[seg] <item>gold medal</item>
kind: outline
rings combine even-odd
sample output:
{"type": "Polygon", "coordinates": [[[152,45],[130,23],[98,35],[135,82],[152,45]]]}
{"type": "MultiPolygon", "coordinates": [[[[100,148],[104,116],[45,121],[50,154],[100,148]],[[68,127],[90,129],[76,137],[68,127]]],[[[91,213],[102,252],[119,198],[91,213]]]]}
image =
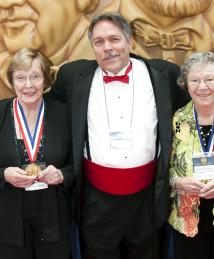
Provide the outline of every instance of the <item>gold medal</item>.
{"type": "Polygon", "coordinates": [[[207,179],[205,180],[201,180],[202,183],[206,184],[211,180],[207,179]]]}
{"type": "Polygon", "coordinates": [[[28,176],[37,176],[38,178],[40,171],[41,173],[41,169],[40,166],[34,163],[27,165],[25,169],[25,172],[26,170],[28,176]]]}

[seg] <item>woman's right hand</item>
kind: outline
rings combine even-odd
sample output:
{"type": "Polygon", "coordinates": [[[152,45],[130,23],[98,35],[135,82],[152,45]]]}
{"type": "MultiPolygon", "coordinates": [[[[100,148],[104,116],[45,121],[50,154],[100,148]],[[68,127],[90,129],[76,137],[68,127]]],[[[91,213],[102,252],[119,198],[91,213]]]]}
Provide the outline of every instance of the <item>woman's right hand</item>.
{"type": "Polygon", "coordinates": [[[192,177],[177,177],[174,184],[175,185],[175,189],[178,191],[182,191],[191,195],[199,195],[202,188],[203,189],[205,186],[205,184],[196,179],[192,177]]]}
{"type": "Polygon", "coordinates": [[[24,188],[32,184],[36,179],[36,177],[34,176],[28,176],[26,171],[18,167],[9,167],[5,169],[4,174],[5,181],[9,183],[15,187],[20,188],[24,188]]]}

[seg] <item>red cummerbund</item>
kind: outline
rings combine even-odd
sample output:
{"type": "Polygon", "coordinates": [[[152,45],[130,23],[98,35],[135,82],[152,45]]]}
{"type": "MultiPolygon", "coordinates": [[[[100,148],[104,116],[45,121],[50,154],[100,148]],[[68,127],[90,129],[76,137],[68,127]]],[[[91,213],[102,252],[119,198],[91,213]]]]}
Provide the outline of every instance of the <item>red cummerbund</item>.
{"type": "Polygon", "coordinates": [[[142,190],[148,186],[154,181],[156,170],[157,160],[152,161],[145,165],[131,168],[117,168],[105,167],[94,163],[89,160],[85,159],[84,158],[85,175],[88,182],[92,184],[96,188],[104,192],[111,194],[120,195],[124,195],[133,194],[138,192],[142,190]]]}

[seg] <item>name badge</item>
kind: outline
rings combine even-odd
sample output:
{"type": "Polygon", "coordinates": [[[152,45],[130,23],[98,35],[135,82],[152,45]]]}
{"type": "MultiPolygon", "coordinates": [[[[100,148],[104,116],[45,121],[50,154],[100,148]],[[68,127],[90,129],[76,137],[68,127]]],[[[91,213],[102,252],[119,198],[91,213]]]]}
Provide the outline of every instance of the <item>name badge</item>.
{"type": "Polygon", "coordinates": [[[193,176],[197,179],[204,183],[206,183],[211,180],[214,179],[214,153],[208,154],[205,153],[204,155],[198,154],[193,155],[193,170],[194,168],[193,176]]]}
{"type": "MultiPolygon", "coordinates": [[[[27,175],[32,176],[39,176],[40,172],[46,168],[46,163],[42,162],[40,163],[34,163],[22,165],[22,167],[27,173],[27,175]]],[[[36,180],[35,181],[32,185],[26,187],[25,190],[28,191],[32,191],[44,189],[48,188],[48,185],[46,183],[40,182],[36,180]]]]}
{"type": "Polygon", "coordinates": [[[26,191],[33,191],[37,190],[46,189],[48,188],[48,185],[46,183],[42,182],[35,181],[32,185],[26,187],[25,190],[26,191]]]}
{"type": "Polygon", "coordinates": [[[110,133],[109,131],[110,141],[110,146],[111,148],[120,149],[131,149],[133,147],[133,143],[131,131],[124,132],[118,131],[111,131],[110,133]]]}

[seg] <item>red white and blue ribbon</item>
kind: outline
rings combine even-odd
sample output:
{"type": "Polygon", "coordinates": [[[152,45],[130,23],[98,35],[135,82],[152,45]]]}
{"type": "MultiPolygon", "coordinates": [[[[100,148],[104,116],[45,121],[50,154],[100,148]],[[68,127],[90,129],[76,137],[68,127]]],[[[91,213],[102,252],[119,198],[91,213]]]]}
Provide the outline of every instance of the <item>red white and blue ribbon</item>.
{"type": "Polygon", "coordinates": [[[27,152],[29,158],[32,163],[36,161],[36,159],[42,137],[44,120],[44,99],[42,102],[40,106],[39,111],[37,118],[36,125],[34,131],[33,136],[31,135],[23,109],[20,103],[17,98],[15,98],[13,104],[13,106],[14,114],[17,120],[23,139],[27,152]]]}

